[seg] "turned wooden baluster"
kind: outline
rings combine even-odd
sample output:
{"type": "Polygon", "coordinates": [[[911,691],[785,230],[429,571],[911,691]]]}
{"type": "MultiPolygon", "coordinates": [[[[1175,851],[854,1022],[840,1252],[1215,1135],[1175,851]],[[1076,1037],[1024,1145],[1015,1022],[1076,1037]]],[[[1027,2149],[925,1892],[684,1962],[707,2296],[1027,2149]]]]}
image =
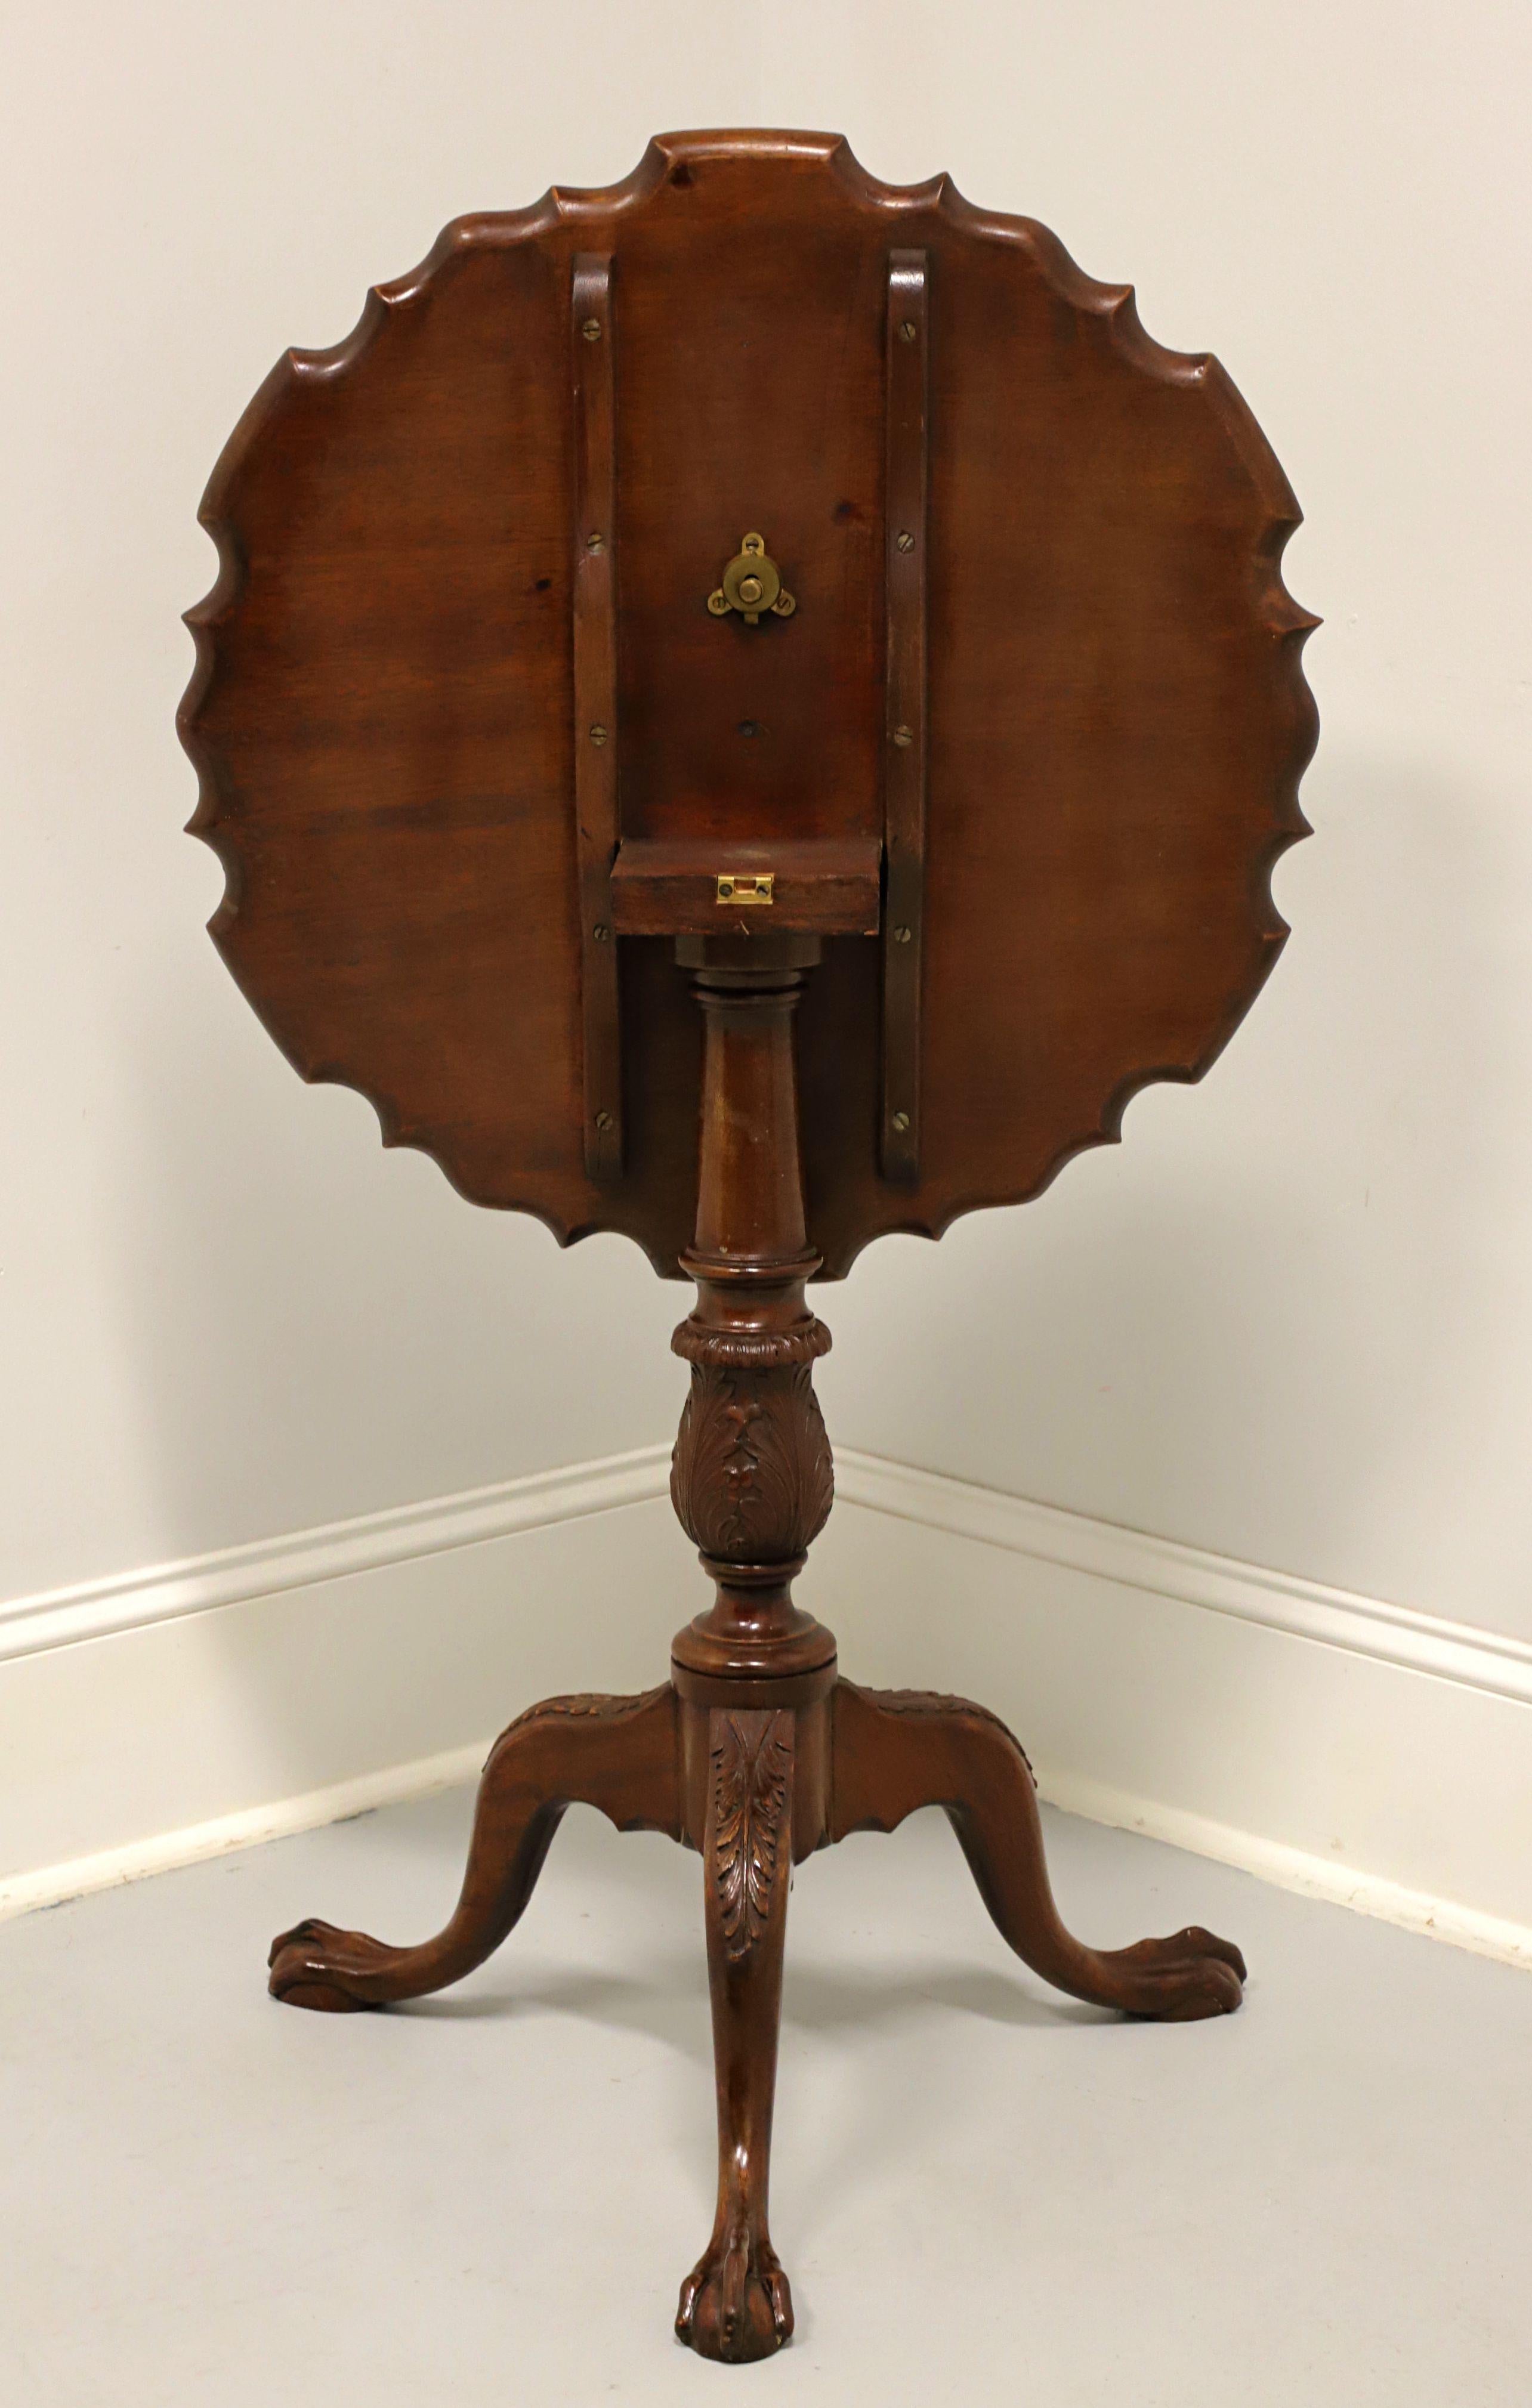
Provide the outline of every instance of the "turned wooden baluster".
{"type": "Polygon", "coordinates": [[[681,1265],[697,1283],[697,1304],[671,1340],[693,1371],[674,1455],[671,1487],[677,1512],[717,1585],[715,1603],[674,1643],[674,1661],[694,1672],[733,1678],[807,1673],[835,1659],[834,1638],[792,1605],[791,1583],[833,1501],[832,1455],[811,1383],[811,1363],[829,1349],[830,1334],[805,1301],[805,1283],[819,1265],[805,1238],[792,1024],[806,965],[819,950],[813,939],[697,946],[726,958],[696,967],[695,983],[706,1022],[696,1233],[681,1265]],[[743,966],[726,957],[737,949],[776,957],[772,967],[743,966]]]}

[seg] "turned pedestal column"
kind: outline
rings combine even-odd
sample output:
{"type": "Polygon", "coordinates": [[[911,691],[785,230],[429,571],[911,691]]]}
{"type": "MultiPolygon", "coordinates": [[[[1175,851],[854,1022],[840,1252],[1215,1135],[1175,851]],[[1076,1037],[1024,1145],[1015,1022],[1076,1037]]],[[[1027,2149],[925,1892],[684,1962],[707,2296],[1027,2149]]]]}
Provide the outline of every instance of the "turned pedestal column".
{"type": "Polygon", "coordinates": [[[697,1283],[697,1304],[671,1341],[692,1370],[671,1474],[675,1509],[715,1585],[715,1603],[676,1636],[672,1675],[680,1702],[685,1833],[704,1853],[706,1925],[719,2114],[719,2198],[713,2236],[681,2294],[677,2330],[706,2354],[741,2359],[766,2354],[792,2331],[791,2296],[767,2231],[768,2164],[790,1865],[827,1839],[832,1635],[793,1604],[792,1584],[834,1500],[830,1448],[812,1384],[812,1366],[831,1339],[806,1301],[805,1283],[819,1264],[806,1243],[792,1025],[804,970],[818,955],[814,940],[683,942],[706,1023],[696,1234],[682,1265],[697,1283]]]}

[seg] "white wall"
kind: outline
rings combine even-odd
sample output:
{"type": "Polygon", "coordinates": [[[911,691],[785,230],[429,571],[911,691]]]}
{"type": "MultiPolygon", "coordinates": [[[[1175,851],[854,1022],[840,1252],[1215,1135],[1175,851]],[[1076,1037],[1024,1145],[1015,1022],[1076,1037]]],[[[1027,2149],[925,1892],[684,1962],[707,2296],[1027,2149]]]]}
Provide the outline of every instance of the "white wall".
{"type": "MultiPolygon", "coordinates": [[[[1266,996],[1202,1089],[1152,1091],[1130,1108],[1125,1146],[1081,1160],[1029,1211],[961,1223],[940,1248],[889,1240],[822,1301],[838,1337],[821,1387],[843,1443],[1485,1631],[1532,1640],[1532,814],[1527,811],[1529,16],[1519,5],[470,5],[470,0],[263,0],[262,6],[30,4],[5,20],[0,158],[7,243],[0,624],[5,1194],[0,1200],[0,1598],[26,1597],[652,1443],[672,1429],[681,1380],[665,1341],[682,1297],[615,1239],[561,1254],[538,1226],[469,1211],[422,1157],[379,1154],[371,1110],[343,1090],[302,1088],[265,1038],[200,932],[221,887],[213,858],[179,835],[194,786],[170,729],[191,650],[176,620],[212,575],[194,504],[225,432],[281,347],[331,341],[353,323],[365,284],[411,265],[449,216],[626,173],[651,130],[689,123],[834,124],[891,181],[948,168],[975,200],[1043,217],[1095,274],[1135,277],[1152,334],[1221,354],[1267,430],[1310,519],[1287,555],[1293,589],[1327,619],[1308,654],[1325,727],[1305,796],[1319,834],[1278,872],[1294,936],[1266,996]]],[[[205,1770],[136,1788],[160,1677],[123,1672],[125,1636],[12,1658],[0,1708],[28,1738],[6,1870],[114,1844],[473,1738],[518,1701],[517,1614],[457,1676],[454,1714],[409,1721],[417,1641],[359,1606],[356,1634],[308,1668],[333,1687],[353,1659],[359,1693],[333,1757],[302,1690],[302,1643],[284,1639],[263,1688],[243,1641],[178,1696],[159,1772],[197,1743],[205,1770]],[[39,1759],[66,1764],[88,1729],[93,1773],[38,1818],[39,1759]]],[[[1308,1849],[1344,1819],[1359,1868],[1429,1888],[1438,1873],[1401,1842],[1382,1761],[1298,1807],[1306,1750],[1253,1662],[1218,1693],[1261,1780],[1174,1796],[1176,1750],[1128,1778],[1110,1718],[1061,1742],[1080,1775],[1308,1849]]],[[[539,1538],[530,1597],[560,1607],[575,1666],[615,1679],[637,1625],[659,1650],[688,1599],[685,1547],[646,1542],[626,1600],[586,1522],[566,1562],[539,1538]]],[[[911,1679],[943,1679],[984,1581],[952,1541],[940,1617],[924,1632],[895,1599],[911,1679]]],[[[1018,1623],[982,1608],[990,1679],[1014,1684],[1024,1616],[1055,1593],[1008,1555],[1018,1623]]],[[[1532,1901],[1470,1864],[1450,1877],[1471,1905],[1532,1920],[1532,1901]]],[[[861,1594],[844,1545],[834,1558],[838,1611],[873,1626],[889,1563],[861,1594]]],[[[413,1596],[438,1645],[468,1647],[422,1556],[413,1596]]],[[[1498,1801],[1525,1726],[1496,1708],[1498,1801]]],[[[1284,1637],[1315,1682],[1341,1651],[1284,1637]]],[[[1504,1808],[1474,1795],[1466,1740],[1464,1828],[1504,1808]]],[[[315,1590],[314,1632],[341,1626],[315,1590]]]]}

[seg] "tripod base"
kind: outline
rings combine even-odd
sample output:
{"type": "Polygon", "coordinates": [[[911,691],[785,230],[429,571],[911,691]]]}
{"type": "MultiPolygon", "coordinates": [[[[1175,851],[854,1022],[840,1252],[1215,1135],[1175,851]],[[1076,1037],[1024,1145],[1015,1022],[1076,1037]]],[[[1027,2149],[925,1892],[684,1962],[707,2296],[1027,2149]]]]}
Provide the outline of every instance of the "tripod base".
{"type": "Polygon", "coordinates": [[[525,1907],[566,1806],[578,1801],[601,1809],[620,1829],[655,1828],[701,1852],[719,2121],[719,2201],[711,2240],[681,2289],[676,2331],[703,2356],[736,2363],[771,2355],[793,2332],[792,2294],[768,2236],[766,2206],[787,1900],[792,1864],[857,1829],[890,1831],[922,1806],[946,1810],[993,1919],[1009,1946],[1040,1975],[1076,1998],[1145,2017],[1186,2021],[1231,2012],[1240,2003],[1245,1968],[1238,1949],[1198,1928],[1108,1953],[1083,1946],[1063,1926],[1049,1885],[1032,1772],[1019,1744],[995,1714],[961,1699],[917,1691],[866,1691],[837,1678],[834,1661],[787,1679],[712,1678],[677,1663],[672,1682],[640,1696],[551,1698],[513,1722],[494,1747],[481,1780],[465,1883],[452,1918],[432,1941],[400,1949],[310,1918],[279,1936],[270,1951],[270,1992],[292,2005],[342,2013],[419,1997],[463,1978],[506,1938],[525,1907]]]}

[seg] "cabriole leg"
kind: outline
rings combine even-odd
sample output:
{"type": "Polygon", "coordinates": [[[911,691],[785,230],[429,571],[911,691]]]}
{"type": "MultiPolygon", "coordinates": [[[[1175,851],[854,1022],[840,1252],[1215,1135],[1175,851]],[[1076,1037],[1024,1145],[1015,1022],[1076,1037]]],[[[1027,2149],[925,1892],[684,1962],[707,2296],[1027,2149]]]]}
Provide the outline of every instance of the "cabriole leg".
{"type": "Polygon", "coordinates": [[[1108,1953],[1084,1946],[1068,1932],[1060,1916],[1049,1883],[1033,1778],[1023,1750],[997,1717],[969,1701],[924,1693],[864,1691],[842,1680],[834,1691],[831,1838],[860,1829],[891,1830],[920,1807],[940,1804],[947,1813],[993,1919],[1010,1947],[1042,1977],[1079,1999],[1160,2020],[1194,2020],[1232,2012],[1241,2001],[1245,1965],[1238,1949],[1198,1927],[1108,1953]]]}
{"type": "Polygon", "coordinates": [[[421,1997],[459,1980],[487,1957],[513,1928],[527,1903],[564,1812],[569,1803],[584,1802],[602,1810],[621,1829],[652,1828],[680,1837],[676,1696],[669,1684],[638,1697],[583,1696],[546,1699],[510,1725],[493,1748],[480,1783],[466,1871],[457,1908],[441,1932],[421,1945],[401,1948],[309,1918],[279,1936],[271,1947],[269,1990],[286,2003],[326,2012],[346,2012],[421,1997]]]}
{"type": "Polygon", "coordinates": [[[790,2289],[768,2238],[767,2196],[787,1904],[792,1856],[795,1717],[791,1711],[713,1709],[708,1713],[709,1779],[704,1841],[705,1915],[714,2049],[719,2137],[719,2188],[715,2224],[708,2248],[681,2288],[677,2334],[703,2356],[735,2363],[768,2357],[790,2337],[794,2325],[790,2289]]]}

